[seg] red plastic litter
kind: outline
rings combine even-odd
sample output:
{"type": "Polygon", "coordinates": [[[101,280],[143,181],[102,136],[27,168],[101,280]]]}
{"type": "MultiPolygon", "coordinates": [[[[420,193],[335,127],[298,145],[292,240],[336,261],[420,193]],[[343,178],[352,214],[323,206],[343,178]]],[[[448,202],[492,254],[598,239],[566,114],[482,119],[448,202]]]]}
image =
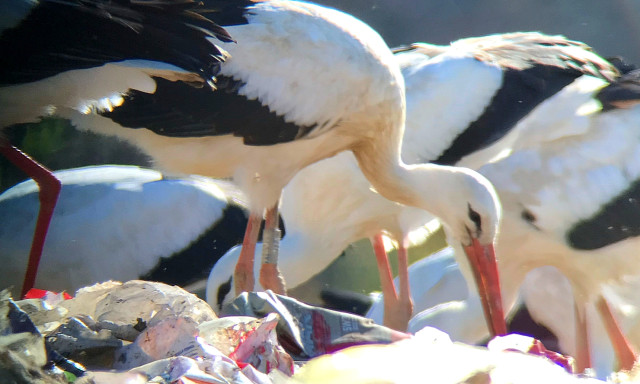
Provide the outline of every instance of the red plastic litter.
{"type": "MultiPolygon", "coordinates": [[[[40,299],[44,298],[49,294],[58,295],[59,293],[51,291],[40,289],[34,288],[32,288],[25,294],[24,299],[40,299]]],[[[68,300],[73,298],[72,296],[67,293],[68,292],[63,291],[62,293],[62,297],[64,300],[68,300]]]]}

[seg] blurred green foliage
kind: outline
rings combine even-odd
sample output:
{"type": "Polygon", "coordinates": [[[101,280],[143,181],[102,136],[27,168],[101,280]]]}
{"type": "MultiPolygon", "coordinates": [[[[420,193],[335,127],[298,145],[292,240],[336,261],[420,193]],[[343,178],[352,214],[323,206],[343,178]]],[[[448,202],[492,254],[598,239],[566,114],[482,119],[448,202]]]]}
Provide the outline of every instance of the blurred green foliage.
{"type": "MultiPolygon", "coordinates": [[[[107,164],[128,164],[146,166],[150,166],[150,159],[131,145],[113,138],[75,130],[67,120],[55,118],[44,118],[41,122],[17,125],[7,128],[4,133],[10,142],[37,161],[52,170],[58,170],[90,165],[107,164]]],[[[29,177],[3,157],[0,156],[0,193],[29,177]]]]}

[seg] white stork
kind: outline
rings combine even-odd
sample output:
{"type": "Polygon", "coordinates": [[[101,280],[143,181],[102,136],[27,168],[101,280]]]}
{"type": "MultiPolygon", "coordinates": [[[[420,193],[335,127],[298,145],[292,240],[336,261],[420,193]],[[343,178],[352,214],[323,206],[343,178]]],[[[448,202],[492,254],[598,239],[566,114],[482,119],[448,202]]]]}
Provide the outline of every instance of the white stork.
{"type": "MultiPolygon", "coordinates": [[[[150,2],[94,0],[5,0],[0,3],[0,118],[0,129],[19,123],[32,122],[55,111],[57,107],[76,107],[88,100],[101,100],[106,108],[110,96],[127,80],[131,80],[132,76],[114,76],[110,63],[132,60],[137,62],[128,69],[130,75],[134,72],[147,74],[154,65],[150,61],[166,63],[159,76],[210,82],[223,55],[206,37],[216,37],[224,41],[231,41],[229,35],[216,24],[194,12],[197,3],[190,0],[163,0],[150,2]],[[108,79],[104,72],[112,72],[108,79]]],[[[0,135],[0,152],[18,167],[36,180],[40,188],[40,212],[31,247],[28,266],[22,289],[23,294],[33,286],[47,231],[60,189],[60,182],[45,168],[14,147],[0,135]]],[[[135,86],[153,87],[149,81],[144,82],[139,73],[135,86]]]]}
{"type": "MultiPolygon", "coordinates": [[[[254,287],[253,259],[257,224],[267,209],[265,235],[274,238],[277,208],[282,189],[299,170],[312,163],[346,150],[352,150],[363,173],[380,194],[391,200],[433,212],[451,227],[454,238],[467,248],[472,264],[484,278],[478,280],[481,296],[487,297],[487,313],[495,333],[505,332],[493,253],[493,240],[499,219],[499,204],[490,184],[471,170],[427,164],[407,165],[400,160],[400,148],[404,127],[405,105],[404,80],[392,53],[377,33],[360,21],[342,12],[304,2],[288,1],[240,1],[211,14],[211,18],[225,28],[237,42],[221,46],[229,55],[217,74],[216,91],[195,89],[188,84],[155,78],[153,89],[122,89],[123,95],[103,109],[97,102],[80,109],[58,109],[58,113],[71,119],[76,125],[104,134],[115,135],[132,142],[154,158],[158,166],[172,171],[233,178],[248,196],[252,213],[240,258],[236,267],[235,292],[250,290],[254,287]]],[[[260,274],[262,286],[284,293],[284,284],[277,270],[277,249],[266,247],[260,274]]],[[[218,2],[212,1],[205,5],[215,8],[218,2]]],[[[316,202],[307,200],[309,207],[316,202]]]]}
{"type": "MultiPolygon", "coordinates": [[[[637,223],[640,219],[637,203],[639,137],[637,127],[640,116],[640,72],[632,71],[612,82],[590,76],[581,77],[529,113],[503,140],[508,144],[507,151],[478,169],[496,186],[504,208],[503,229],[496,246],[504,298],[508,308],[514,302],[520,285],[528,272],[535,268],[550,265],[567,277],[573,291],[575,307],[575,325],[557,324],[548,319],[555,311],[543,316],[542,309],[531,311],[535,318],[542,319],[550,328],[565,327],[565,333],[558,332],[566,344],[568,329],[576,329],[572,338],[578,344],[571,349],[575,351],[579,371],[590,366],[590,330],[601,323],[587,324],[587,314],[594,309],[599,314],[621,367],[630,370],[637,356],[633,346],[621,330],[605,297],[608,283],[619,282],[623,290],[627,281],[637,285],[640,264],[635,256],[638,243],[637,223]]],[[[434,313],[425,313],[412,320],[413,326],[426,316],[432,318],[434,313]]]]}
{"type": "Polygon", "coordinates": [[[637,256],[640,215],[638,200],[640,133],[637,128],[640,121],[640,72],[632,71],[612,83],[591,77],[581,78],[540,106],[519,123],[510,153],[499,160],[478,169],[496,185],[505,208],[505,228],[498,244],[501,257],[500,268],[504,275],[509,275],[509,282],[504,280],[506,295],[514,291],[530,269],[546,265],[554,266],[568,278],[573,290],[576,308],[577,358],[580,368],[589,367],[589,340],[586,322],[586,311],[593,304],[602,317],[622,367],[629,369],[637,356],[617,326],[606,301],[601,294],[603,285],[640,274],[640,261],[637,256]]]}
{"type": "MultiPolygon", "coordinates": [[[[241,201],[241,196],[231,183],[199,177],[173,178],[152,170],[131,166],[95,166],[54,172],[54,176],[63,184],[43,251],[36,287],[55,291],[65,290],[72,293],[77,289],[87,285],[108,280],[124,281],[141,278],[180,285],[188,284],[199,277],[198,272],[208,271],[217,259],[232,246],[241,243],[248,215],[241,201]]],[[[32,179],[11,188],[0,195],[0,252],[3,258],[3,266],[0,270],[2,289],[12,286],[19,288],[26,268],[24,250],[29,248],[38,210],[38,187],[32,179]]]]}
{"type": "MultiPolygon", "coordinates": [[[[394,59],[400,64],[406,83],[407,111],[406,130],[402,145],[402,155],[406,162],[434,161],[445,164],[462,163],[469,166],[481,166],[498,144],[490,146],[506,134],[516,123],[540,103],[583,74],[613,77],[617,70],[592,52],[586,45],[560,37],[533,33],[515,33],[460,40],[447,47],[419,44],[399,50],[394,59]]],[[[385,297],[399,299],[385,300],[385,324],[404,329],[412,313],[406,272],[401,273],[400,295],[396,294],[378,234],[383,230],[399,241],[399,271],[406,271],[406,236],[410,230],[427,222],[431,217],[427,213],[388,201],[371,189],[371,185],[358,169],[354,157],[347,153],[315,164],[301,171],[285,189],[282,210],[291,240],[283,239],[281,257],[294,264],[287,279],[303,282],[332,261],[347,244],[364,237],[373,238],[385,297]]],[[[215,293],[229,279],[228,270],[221,265],[214,267],[209,283],[210,299],[222,304],[228,297],[215,293]]]]}
{"type": "MultiPolygon", "coordinates": [[[[503,227],[496,248],[505,303],[510,307],[525,276],[539,284],[546,281],[549,286],[534,286],[529,281],[523,288],[523,298],[533,317],[555,332],[568,352],[576,354],[579,371],[591,366],[591,342],[596,341],[598,374],[610,372],[601,349],[612,347],[621,367],[629,370],[637,356],[635,339],[629,340],[620,328],[607,299],[613,300],[613,306],[619,313],[624,305],[624,293],[638,284],[640,263],[635,256],[638,242],[637,224],[640,220],[640,211],[637,206],[638,154],[640,143],[637,127],[640,117],[640,72],[633,71],[612,82],[589,76],[581,77],[529,113],[503,140],[509,144],[508,151],[478,170],[496,186],[504,208],[503,227]],[[561,281],[549,281],[549,271],[542,272],[539,267],[548,265],[554,267],[568,278],[570,286],[564,287],[561,281]],[[553,297],[539,298],[544,288],[555,291],[553,297]],[[612,345],[604,347],[601,335],[605,330],[612,345]],[[596,311],[602,319],[591,318],[587,325],[588,313],[596,311]],[[612,289],[608,283],[620,283],[612,289]],[[568,313],[575,306],[575,315],[568,313]],[[568,346],[572,341],[578,345],[568,346]],[[560,303],[549,303],[561,299],[560,303]]],[[[483,333],[476,327],[481,302],[476,298],[454,301],[418,314],[409,322],[409,331],[415,331],[425,325],[439,326],[465,340],[477,340],[483,333]]]]}

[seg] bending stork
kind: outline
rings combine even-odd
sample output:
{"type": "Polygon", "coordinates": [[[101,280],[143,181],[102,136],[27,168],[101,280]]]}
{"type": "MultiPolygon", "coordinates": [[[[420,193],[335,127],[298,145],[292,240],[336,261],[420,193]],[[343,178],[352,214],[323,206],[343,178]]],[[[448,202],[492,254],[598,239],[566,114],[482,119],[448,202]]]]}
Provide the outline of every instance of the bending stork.
{"type": "MultiPolygon", "coordinates": [[[[550,36],[537,33],[515,33],[460,40],[447,47],[419,44],[397,50],[394,59],[399,63],[406,82],[407,119],[402,148],[403,159],[410,163],[427,161],[476,167],[505,147],[500,139],[541,102],[550,97],[577,78],[586,74],[608,78],[614,77],[617,72],[615,68],[595,54],[586,45],[557,36],[550,36]]],[[[281,258],[293,275],[284,275],[299,284],[317,273],[334,259],[350,243],[364,237],[373,238],[385,300],[385,324],[405,330],[412,313],[408,281],[406,247],[408,232],[433,218],[427,212],[396,204],[372,190],[370,183],[358,168],[356,159],[348,152],[306,167],[285,187],[282,212],[289,231],[281,246],[281,258]],[[396,294],[380,236],[383,230],[399,243],[400,294],[396,294]]],[[[227,292],[220,294],[230,277],[228,268],[223,264],[217,264],[211,274],[209,283],[210,299],[219,305],[228,300],[227,292]]],[[[482,227],[486,222],[482,218],[474,225],[482,227]]],[[[454,193],[440,186],[443,194],[454,193]]],[[[451,204],[457,204],[452,195],[451,204]]],[[[467,274],[469,281],[474,278],[467,274]]]]}

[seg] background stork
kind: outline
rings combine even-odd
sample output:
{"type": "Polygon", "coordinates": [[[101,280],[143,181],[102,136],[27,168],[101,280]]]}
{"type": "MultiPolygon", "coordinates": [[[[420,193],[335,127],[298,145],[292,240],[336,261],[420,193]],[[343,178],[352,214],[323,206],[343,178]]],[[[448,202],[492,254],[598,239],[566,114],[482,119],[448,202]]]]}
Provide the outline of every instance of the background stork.
{"type": "MultiPolygon", "coordinates": [[[[105,80],[99,73],[112,71],[110,64],[130,60],[138,60],[128,71],[143,72],[163,62],[162,75],[210,83],[223,54],[206,38],[215,37],[224,41],[231,41],[229,35],[219,26],[195,12],[197,2],[166,0],[151,3],[123,1],[115,3],[110,1],[44,0],[36,2],[24,0],[7,0],[0,4],[0,55],[4,58],[0,64],[0,129],[19,123],[33,122],[54,112],[57,107],[77,107],[88,100],[101,100],[104,107],[109,107],[112,94],[123,81],[105,80]]],[[[41,208],[34,234],[22,294],[33,286],[46,235],[60,189],[60,182],[53,177],[50,171],[33,160],[0,136],[0,152],[20,169],[34,178],[39,183],[41,208]]]]}
{"type": "MultiPolygon", "coordinates": [[[[73,292],[81,287],[108,280],[124,281],[141,278],[184,286],[205,276],[217,259],[231,247],[241,242],[248,214],[242,202],[242,196],[231,183],[199,177],[170,177],[153,170],[130,166],[95,166],[60,171],[53,173],[63,184],[44,248],[35,287],[49,290],[73,292]]],[[[29,248],[38,210],[38,187],[32,179],[17,185],[0,195],[0,252],[3,264],[0,274],[3,289],[13,286],[13,294],[18,295],[27,264],[23,251],[29,248]]]]}
{"type": "MultiPolygon", "coordinates": [[[[553,98],[542,104],[517,127],[519,134],[508,156],[479,168],[495,184],[505,208],[505,230],[500,240],[501,268],[517,285],[529,269],[545,265],[554,266],[568,278],[572,285],[576,306],[578,363],[584,368],[589,364],[588,335],[585,312],[590,305],[595,305],[609,331],[622,367],[629,368],[636,356],[619,330],[601,293],[603,285],[615,281],[622,282],[626,276],[635,276],[640,272],[635,250],[639,232],[635,229],[640,219],[636,203],[637,185],[638,122],[640,118],[640,101],[639,72],[633,71],[611,84],[592,77],[581,78],[553,98]]],[[[505,286],[506,292],[515,290],[505,286]]]]}

